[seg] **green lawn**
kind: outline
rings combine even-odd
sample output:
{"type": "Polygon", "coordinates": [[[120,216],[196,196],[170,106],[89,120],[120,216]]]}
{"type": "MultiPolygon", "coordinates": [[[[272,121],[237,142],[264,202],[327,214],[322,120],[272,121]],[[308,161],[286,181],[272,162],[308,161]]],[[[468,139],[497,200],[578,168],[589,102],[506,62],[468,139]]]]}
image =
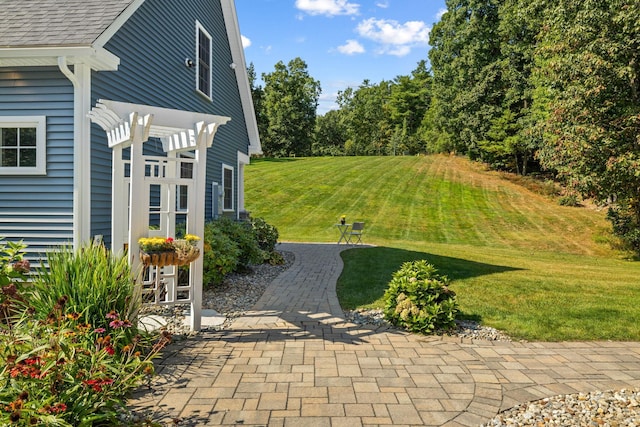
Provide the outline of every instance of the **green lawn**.
{"type": "Polygon", "coordinates": [[[381,298],[392,273],[405,261],[425,258],[453,280],[451,286],[457,293],[464,315],[505,331],[513,337],[531,340],[640,340],[640,263],[625,259],[626,254],[610,249],[607,222],[602,211],[587,207],[575,208],[559,206],[555,201],[530,191],[496,173],[461,158],[444,156],[424,157],[360,157],[269,160],[254,161],[246,173],[247,207],[254,217],[261,217],[277,227],[282,241],[336,242],[339,233],[334,225],[343,213],[349,223],[360,219],[366,222],[364,241],[377,247],[344,251],[345,268],[338,284],[339,297],[343,308],[382,306],[381,298]]]}

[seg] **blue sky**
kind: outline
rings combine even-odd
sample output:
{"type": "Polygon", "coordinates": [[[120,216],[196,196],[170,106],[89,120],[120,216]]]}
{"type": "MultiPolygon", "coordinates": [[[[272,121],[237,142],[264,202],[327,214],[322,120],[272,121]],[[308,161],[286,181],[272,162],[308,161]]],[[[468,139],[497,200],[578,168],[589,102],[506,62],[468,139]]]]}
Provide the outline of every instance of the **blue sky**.
{"type": "Polygon", "coordinates": [[[279,60],[287,63],[298,56],[307,63],[309,75],[321,83],[322,91],[318,109],[319,115],[335,107],[335,99],[338,91],[359,86],[366,78],[373,83],[394,79],[397,75],[409,75],[421,59],[428,59],[428,36],[433,23],[438,21],[445,8],[445,0],[236,0],[237,13],[244,46],[247,65],[253,62],[258,78],[264,73],[271,73],[279,60]]]}

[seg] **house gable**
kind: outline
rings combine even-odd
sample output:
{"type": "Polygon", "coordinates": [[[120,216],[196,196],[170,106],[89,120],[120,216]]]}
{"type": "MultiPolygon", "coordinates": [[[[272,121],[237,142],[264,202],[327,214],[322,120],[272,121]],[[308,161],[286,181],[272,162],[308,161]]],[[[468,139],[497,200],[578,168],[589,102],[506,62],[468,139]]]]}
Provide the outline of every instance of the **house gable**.
{"type": "MultiPolygon", "coordinates": [[[[90,126],[86,113],[98,98],[232,117],[230,121],[217,135],[208,157],[215,160],[207,170],[207,185],[222,181],[222,163],[236,166],[248,162],[248,154],[260,152],[260,147],[233,0],[184,0],[180,2],[164,0],[42,0],[35,5],[19,0],[4,0],[0,9],[0,115],[45,116],[47,125],[47,175],[29,178],[0,176],[0,195],[6,202],[0,209],[0,235],[8,235],[7,230],[15,230],[13,237],[32,226],[33,234],[24,234],[26,243],[32,246],[35,242],[43,248],[73,241],[76,245],[94,235],[105,235],[107,242],[111,223],[111,156],[104,131],[97,126],[90,126]],[[196,19],[211,34],[214,48],[212,59],[212,95],[210,100],[196,94],[194,73],[185,64],[185,59],[195,57],[194,34],[196,19]],[[52,221],[51,231],[45,239],[41,218],[31,222],[27,212],[61,214],[52,221]],[[18,187],[4,186],[14,182],[20,183],[18,187]],[[54,135],[65,135],[65,139],[54,139],[54,135]],[[19,111],[17,105],[28,105],[19,111]]],[[[207,192],[207,218],[213,217],[211,192],[207,192]]]]}

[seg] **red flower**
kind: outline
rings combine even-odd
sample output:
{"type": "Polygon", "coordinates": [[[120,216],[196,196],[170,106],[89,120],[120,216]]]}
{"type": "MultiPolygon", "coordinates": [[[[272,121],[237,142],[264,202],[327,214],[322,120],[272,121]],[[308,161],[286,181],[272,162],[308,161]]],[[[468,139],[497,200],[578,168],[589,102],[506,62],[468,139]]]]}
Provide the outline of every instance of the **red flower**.
{"type": "Polygon", "coordinates": [[[105,347],[105,352],[106,352],[110,355],[114,355],[115,353],[115,349],[111,346],[105,347]]]}
{"type": "Polygon", "coordinates": [[[102,390],[102,386],[106,385],[110,385],[113,383],[113,379],[106,378],[104,379],[94,379],[83,381],[84,384],[90,386],[93,390],[97,392],[101,392],[102,390]]]}
{"type": "Polygon", "coordinates": [[[30,270],[30,263],[28,260],[24,259],[23,260],[17,261],[12,265],[14,271],[25,274],[29,272],[30,270]]]}
{"type": "Polygon", "coordinates": [[[108,319],[117,319],[119,318],[119,314],[118,313],[114,311],[109,311],[111,312],[107,313],[105,317],[108,319]]]}
{"type": "Polygon", "coordinates": [[[67,405],[63,403],[57,403],[55,404],[49,408],[49,412],[52,413],[59,413],[63,412],[67,410],[67,405]]]}

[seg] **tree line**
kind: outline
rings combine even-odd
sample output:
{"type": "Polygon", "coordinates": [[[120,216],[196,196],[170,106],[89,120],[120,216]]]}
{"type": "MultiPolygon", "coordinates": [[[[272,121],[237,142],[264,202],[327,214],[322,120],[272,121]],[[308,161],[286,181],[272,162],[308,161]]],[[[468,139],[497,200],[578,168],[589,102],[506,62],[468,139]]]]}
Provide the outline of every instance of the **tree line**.
{"type": "Polygon", "coordinates": [[[431,30],[428,58],[420,62],[410,75],[375,84],[365,80],[358,88],[349,88],[338,94],[338,108],[320,116],[315,115],[321,90],[320,84],[309,75],[303,60],[297,58],[288,64],[278,63],[274,72],[263,74],[264,88],[255,86],[255,73],[250,65],[255,105],[265,154],[270,156],[345,155],[388,155],[449,152],[466,155],[498,169],[525,175],[534,172],[544,172],[558,179],[576,199],[587,198],[609,207],[608,215],[614,230],[640,253],[640,18],[640,3],[636,0],[446,0],[447,11],[431,30]]]}

